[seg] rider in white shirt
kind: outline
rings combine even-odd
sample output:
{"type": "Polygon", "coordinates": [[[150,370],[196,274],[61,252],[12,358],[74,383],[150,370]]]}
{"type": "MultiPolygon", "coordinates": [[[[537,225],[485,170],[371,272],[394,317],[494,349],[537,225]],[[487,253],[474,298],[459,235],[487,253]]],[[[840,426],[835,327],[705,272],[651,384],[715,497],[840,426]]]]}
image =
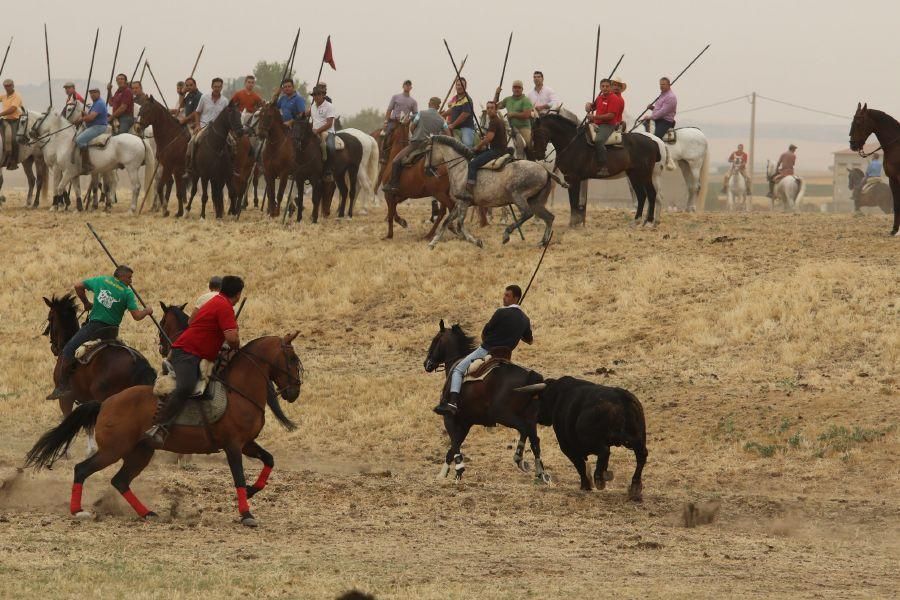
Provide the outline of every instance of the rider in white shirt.
{"type": "Polygon", "coordinates": [[[332,104],[326,100],[326,94],[323,88],[316,86],[313,90],[313,103],[310,109],[312,120],[313,133],[319,137],[321,144],[322,157],[325,162],[325,181],[331,181],[332,177],[329,156],[335,152],[335,129],[334,124],[336,115],[332,104]]]}
{"type": "Polygon", "coordinates": [[[552,109],[555,110],[559,108],[561,104],[558,96],[554,90],[544,84],[544,74],[540,71],[535,71],[533,75],[534,89],[530,91],[527,95],[535,110],[540,114],[552,109]]]}

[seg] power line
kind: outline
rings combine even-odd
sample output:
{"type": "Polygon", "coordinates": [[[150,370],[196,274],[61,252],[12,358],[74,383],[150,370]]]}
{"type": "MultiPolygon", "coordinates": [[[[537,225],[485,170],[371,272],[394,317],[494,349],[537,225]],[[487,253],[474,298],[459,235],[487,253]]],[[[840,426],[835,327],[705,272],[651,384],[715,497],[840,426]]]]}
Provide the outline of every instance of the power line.
{"type": "Polygon", "coordinates": [[[702,110],[726,104],[740,100],[745,100],[749,99],[749,95],[745,94],[737,97],[706,105],[692,108],[685,110],[679,110],[677,114],[684,114],[690,112],[702,110]]]}
{"type": "Polygon", "coordinates": [[[826,115],[845,120],[851,117],[847,115],[842,115],[816,109],[788,102],[767,97],[757,93],[757,97],[766,100],[776,103],[811,112],[826,115]]]}

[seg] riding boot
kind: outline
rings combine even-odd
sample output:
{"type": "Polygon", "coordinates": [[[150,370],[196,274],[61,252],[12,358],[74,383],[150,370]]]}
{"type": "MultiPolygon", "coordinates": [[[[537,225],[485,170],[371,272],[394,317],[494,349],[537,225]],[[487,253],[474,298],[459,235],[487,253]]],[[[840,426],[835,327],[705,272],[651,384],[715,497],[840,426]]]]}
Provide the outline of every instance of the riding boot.
{"type": "Polygon", "coordinates": [[[598,139],[595,148],[595,153],[597,164],[597,176],[604,177],[609,175],[606,163],[607,161],[607,152],[604,144],[600,143],[598,139]]]}
{"type": "Polygon", "coordinates": [[[774,199],[774,189],[775,185],[774,180],[770,180],[769,183],[769,191],[767,195],[770,199],[774,199]]]}
{"type": "Polygon", "coordinates": [[[75,361],[71,361],[60,355],[59,377],[59,381],[53,391],[48,395],[46,399],[51,400],[57,400],[63,398],[71,389],[69,381],[70,377],[75,365],[75,361]]]}
{"type": "Polygon", "coordinates": [[[462,200],[471,202],[474,201],[474,194],[475,182],[467,182],[463,191],[459,195],[459,199],[462,200]]]}
{"type": "Polygon", "coordinates": [[[393,163],[392,166],[392,171],[391,178],[388,184],[382,188],[384,191],[390,193],[398,193],[398,184],[402,167],[399,163],[393,163]]]}
{"type": "Polygon", "coordinates": [[[159,447],[163,446],[171,428],[172,424],[181,412],[188,398],[176,398],[174,394],[170,394],[163,402],[162,406],[157,410],[152,427],[145,432],[145,436],[151,440],[151,442],[159,447]]]}
{"type": "Polygon", "coordinates": [[[82,175],[89,175],[93,169],[90,159],[88,146],[80,148],[81,154],[81,171],[82,175]]]}
{"type": "Polygon", "coordinates": [[[450,392],[447,395],[442,397],[440,403],[433,409],[435,413],[442,415],[457,415],[459,399],[460,394],[457,392],[450,392]]]}

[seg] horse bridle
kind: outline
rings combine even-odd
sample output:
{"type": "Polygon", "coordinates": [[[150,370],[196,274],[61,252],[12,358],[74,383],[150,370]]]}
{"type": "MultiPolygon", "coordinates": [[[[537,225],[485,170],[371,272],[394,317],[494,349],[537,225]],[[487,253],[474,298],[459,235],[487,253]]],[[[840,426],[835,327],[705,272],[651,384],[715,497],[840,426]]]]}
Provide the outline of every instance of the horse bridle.
{"type": "MultiPolygon", "coordinates": [[[[303,381],[304,367],[298,356],[299,370],[299,377],[295,379],[289,371],[271,362],[266,359],[243,348],[239,348],[238,354],[246,355],[254,365],[262,372],[262,368],[257,361],[260,361],[279,373],[287,376],[289,380],[288,384],[280,388],[276,388],[276,392],[279,396],[283,396],[284,391],[292,387],[301,388],[303,381]]],[[[286,365],[288,362],[287,350],[292,348],[290,344],[282,342],[281,345],[282,355],[286,365]]]]}

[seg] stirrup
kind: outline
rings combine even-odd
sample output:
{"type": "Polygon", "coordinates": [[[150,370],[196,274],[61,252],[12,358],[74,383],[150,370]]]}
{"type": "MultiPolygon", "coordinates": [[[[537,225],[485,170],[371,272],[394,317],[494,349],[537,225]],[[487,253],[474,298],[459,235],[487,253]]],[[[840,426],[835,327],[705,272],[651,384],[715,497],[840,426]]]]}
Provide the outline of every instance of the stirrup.
{"type": "Polygon", "coordinates": [[[148,440],[153,444],[161,447],[164,445],[169,433],[167,428],[161,424],[155,424],[144,433],[144,438],[148,440]]]}

